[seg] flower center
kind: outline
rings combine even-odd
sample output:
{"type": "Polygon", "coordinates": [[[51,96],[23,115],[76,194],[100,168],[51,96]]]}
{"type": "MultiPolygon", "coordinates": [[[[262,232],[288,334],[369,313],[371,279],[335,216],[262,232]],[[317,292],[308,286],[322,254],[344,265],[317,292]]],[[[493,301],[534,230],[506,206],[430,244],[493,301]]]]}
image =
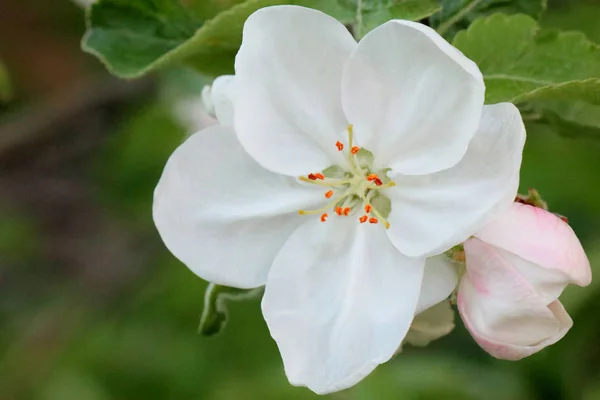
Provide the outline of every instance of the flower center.
{"type": "Polygon", "coordinates": [[[299,180],[308,183],[322,186],[328,188],[324,195],[330,202],[322,208],[314,210],[298,210],[299,214],[303,215],[314,214],[321,214],[320,219],[323,223],[327,220],[329,215],[327,211],[331,210],[339,216],[361,215],[358,219],[360,223],[368,222],[372,224],[382,223],[387,229],[390,225],[386,219],[391,211],[391,202],[380,190],[397,185],[387,177],[388,170],[373,171],[373,154],[367,150],[353,145],[353,126],[349,125],[347,129],[348,135],[348,142],[347,151],[344,151],[345,145],[339,141],[335,143],[337,150],[344,153],[346,161],[347,169],[334,165],[320,172],[311,173],[305,176],[299,176],[299,180]]]}

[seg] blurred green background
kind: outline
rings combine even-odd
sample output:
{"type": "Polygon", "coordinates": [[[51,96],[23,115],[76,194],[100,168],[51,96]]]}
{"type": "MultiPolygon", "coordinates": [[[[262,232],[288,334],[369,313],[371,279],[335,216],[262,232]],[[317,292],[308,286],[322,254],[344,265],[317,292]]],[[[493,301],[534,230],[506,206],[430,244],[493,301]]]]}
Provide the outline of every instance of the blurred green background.
{"type": "MultiPolygon", "coordinates": [[[[0,56],[12,81],[13,100],[0,106],[0,400],[27,399],[53,400],[160,399],[309,399],[318,398],[306,389],[288,385],[277,350],[261,317],[258,300],[230,305],[230,324],[221,336],[206,339],[196,333],[206,285],[166,251],[154,229],[151,217],[152,193],[167,157],[193,127],[196,116],[192,100],[204,83],[189,71],[177,70],[129,83],[110,77],[97,60],[81,51],[78,44],[84,31],[83,9],[66,0],[0,0],[0,56]]],[[[600,278],[587,288],[569,288],[561,298],[576,323],[563,341],[521,362],[497,361],[478,348],[458,319],[456,331],[426,348],[408,348],[353,389],[327,397],[339,399],[600,399],[600,278]]],[[[585,246],[596,274],[600,272],[600,140],[563,138],[544,126],[528,125],[521,192],[532,186],[541,192],[553,211],[567,216],[585,246]]],[[[600,3],[596,1],[551,1],[542,26],[582,30],[600,44],[600,3]]]]}

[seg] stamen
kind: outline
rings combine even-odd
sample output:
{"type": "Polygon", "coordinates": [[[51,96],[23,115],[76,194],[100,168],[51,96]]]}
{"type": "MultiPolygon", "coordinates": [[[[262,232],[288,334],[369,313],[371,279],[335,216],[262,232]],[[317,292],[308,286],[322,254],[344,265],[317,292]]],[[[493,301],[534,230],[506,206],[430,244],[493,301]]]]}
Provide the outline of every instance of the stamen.
{"type": "Polygon", "coordinates": [[[344,216],[348,216],[351,210],[349,207],[347,207],[343,209],[343,212],[344,216]]]}
{"type": "Polygon", "coordinates": [[[339,141],[336,142],[336,146],[338,150],[338,151],[342,151],[344,147],[344,144],[339,141]]]}
{"type": "Polygon", "coordinates": [[[324,207],[314,210],[300,210],[297,212],[301,215],[306,215],[317,214],[325,212],[329,209],[333,207],[351,193],[348,189],[347,191],[343,193],[339,196],[334,199],[326,205],[324,207]]]}
{"type": "Polygon", "coordinates": [[[369,174],[366,178],[367,180],[368,181],[375,181],[379,179],[378,175],[374,173],[369,174]]]}
{"type": "MultiPolygon", "coordinates": [[[[368,203],[366,204],[370,206],[370,211],[378,218],[370,218],[369,221],[371,223],[377,223],[380,219],[383,222],[386,229],[389,229],[390,225],[388,221],[382,217],[375,207],[374,207],[369,203],[367,202],[369,201],[367,197],[363,195],[364,196],[361,196],[362,200],[368,203]],[[378,221],[377,222],[373,222],[372,220],[378,221]]],[[[365,205],[365,209],[367,208],[365,205]]]]}
{"type": "Polygon", "coordinates": [[[348,133],[349,137],[349,145],[352,149],[353,145],[353,125],[351,124],[349,124],[347,128],[348,133]]]}
{"type": "Polygon", "coordinates": [[[317,178],[315,179],[324,180],[325,178],[325,176],[321,173],[317,173],[313,175],[317,178]]]}
{"type": "Polygon", "coordinates": [[[314,175],[316,174],[311,173],[308,175],[308,179],[313,180],[313,181],[317,179],[318,178],[314,175]]]}
{"type": "MultiPolygon", "coordinates": [[[[382,185],[377,185],[380,186],[376,189],[382,189],[396,186],[396,185],[395,181],[391,181],[387,183],[382,185]]],[[[378,183],[376,182],[375,182],[376,184],[378,183]]]]}
{"type": "Polygon", "coordinates": [[[360,149],[358,146],[353,146],[351,149],[351,153],[354,155],[356,155],[360,149]]]}
{"type": "Polygon", "coordinates": [[[377,218],[372,218],[368,221],[372,223],[378,223],[376,222],[372,222],[371,220],[373,219],[377,221],[378,219],[382,221],[386,229],[389,229],[390,225],[390,224],[387,220],[383,218],[379,212],[373,207],[372,206],[372,210],[373,214],[375,214],[377,218]]]}
{"type": "Polygon", "coordinates": [[[382,185],[382,181],[378,178],[376,179],[374,180],[376,181],[374,181],[377,186],[381,186],[382,185]]]}
{"type": "Polygon", "coordinates": [[[321,222],[326,222],[327,218],[328,218],[328,214],[327,213],[323,213],[320,218],[321,222]]]}
{"type": "Polygon", "coordinates": [[[331,198],[334,192],[332,191],[334,190],[329,190],[329,191],[325,193],[325,197],[327,198],[331,198]]]}
{"type": "Polygon", "coordinates": [[[369,223],[373,224],[377,224],[379,222],[377,218],[372,217],[370,218],[369,219],[369,223]]]}
{"type": "Polygon", "coordinates": [[[308,183],[326,187],[333,187],[342,185],[350,183],[350,179],[335,179],[327,178],[322,181],[318,180],[319,178],[315,176],[315,174],[309,174],[308,177],[302,176],[299,177],[298,180],[308,183]],[[311,175],[316,179],[311,179],[310,176],[311,175]]]}
{"type": "Polygon", "coordinates": [[[365,223],[367,221],[368,217],[367,215],[364,215],[359,218],[360,223],[365,223]]]}
{"type": "Polygon", "coordinates": [[[372,208],[373,207],[369,204],[366,204],[364,207],[364,209],[367,214],[371,212],[372,208]]]}
{"type": "Polygon", "coordinates": [[[342,216],[343,212],[343,211],[342,207],[338,206],[335,209],[335,211],[338,216],[342,216]]]}

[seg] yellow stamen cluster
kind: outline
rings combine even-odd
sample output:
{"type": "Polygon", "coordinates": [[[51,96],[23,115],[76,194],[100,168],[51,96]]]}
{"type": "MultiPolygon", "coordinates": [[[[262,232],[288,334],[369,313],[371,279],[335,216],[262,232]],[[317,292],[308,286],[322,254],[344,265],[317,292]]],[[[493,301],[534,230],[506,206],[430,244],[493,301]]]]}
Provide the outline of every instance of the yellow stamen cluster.
{"type": "MultiPolygon", "coordinates": [[[[348,151],[345,155],[348,166],[348,170],[344,178],[340,179],[329,178],[318,172],[299,177],[300,181],[330,188],[325,194],[326,199],[334,198],[330,202],[320,209],[312,210],[298,210],[300,215],[321,214],[320,220],[325,223],[329,215],[326,211],[331,209],[339,216],[349,216],[351,212],[361,206],[365,214],[358,218],[360,223],[368,222],[375,225],[381,221],[387,229],[391,225],[370,202],[373,197],[379,190],[395,186],[396,182],[390,181],[384,184],[381,178],[376,173],[365,171],[356,158],[361,148],[353,144],[353,126],[349,125],[347,129],[348,135],[348,151]],[[338,192],[338,197],[333,195],[338,192]]],[[[343,152],[345,147],[343,142],[337,141],[335,145],[338,151],[343,152]]]]}

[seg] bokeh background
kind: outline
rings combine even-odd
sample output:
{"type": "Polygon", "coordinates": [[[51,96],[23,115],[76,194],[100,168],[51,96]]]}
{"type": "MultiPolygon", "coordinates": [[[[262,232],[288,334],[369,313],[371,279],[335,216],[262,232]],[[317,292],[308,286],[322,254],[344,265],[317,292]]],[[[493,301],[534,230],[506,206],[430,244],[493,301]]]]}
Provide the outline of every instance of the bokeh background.
{"type": "MultiPolygon", "coordinates": [[[[198,96],[205,80],[186,70],[173,70],[135,81],[121,81],[110,76],[95,58],[80,51],[79,42],[84,31],[83,9],[67,0],[0,0],[0,56],[12,80],[12,100],[0,104],[0,400],[27,399],[53,400],[254,399],[315,399],[309,390],[288,385],[277,350],[261,317],[258,300],[231,304],[228,328],[219,337],[203,338],[196,333],[206,285],[169,254],[158,237],[151,219],[152,193],[167,157],[183,138],[204,121],[198,96]]],[[[530,124],[522,174],[522,193],[532,186],[541,192],[553,211],[567,216],[583,242],[597,276],[589,288],[569,288],[561,298],[576,323],[563,341],[521,362],[496,361],[478,348],[459,321],[452,334],[425,348],[408,348],[351,390],[328,397],[338,399],[600,399],[600,140],[562,137],[544,127],[530,124]]],[[[600,44],[600,1],[554,1],[542,20],[542,26],[581,30],[600,44]]]]}

